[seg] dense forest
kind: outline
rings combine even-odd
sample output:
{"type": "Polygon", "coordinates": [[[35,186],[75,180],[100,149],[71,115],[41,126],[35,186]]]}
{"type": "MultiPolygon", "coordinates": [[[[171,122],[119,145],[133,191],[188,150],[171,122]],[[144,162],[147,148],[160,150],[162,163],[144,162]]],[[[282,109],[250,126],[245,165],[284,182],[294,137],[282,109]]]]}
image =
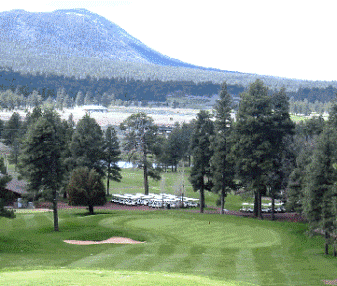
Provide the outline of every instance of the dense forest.
{"type": "MultiPolygon", "coordinates": [[[[63,89],[73,100],[80,91],[85,94],[89,92],[92,96],[101,95],[104,93],[113,94],[116,99],[146,101],[158,101],[165,102],[167,95],[173,95],[178,93],[184,95],[206,96],[208,97],[218,93],[220,88],[220,84],[215,84],[211,82],[203,82],[197,83],[190,81],[178,81],[142,80],[137,80],[133,78],[102,78],[98,79],[88,76],[82,79],[77,79],[74,77],[68,77],[56,75],[38,74],[23,74],[9,69],[0,71],[0,89],[4,91],[10,89],[19,93],[27,97],[35,90],[41,95],[43,100],[49,97],[56,98],[58,90],[63,89]]],[[[237,95],[245,89],[241,86],[237,85],[229,85],[228,89],[233,95],[237,95]]]]}
{"type": "MultiPolygon", "coordinates": [[[[166,81],[155,79],[140,80],[132,77],[98,78],[87,76],[83,78],[68,77],[55,74],[29,73],[22,73],[8,69],[3,68],[0,72],[0,90],[3,91],[10,89],[26,98],[35,91],[40,95],[42,100],[50,99],[56,99],[58,93],[61,89],[66,93],[70,100],[75,100],[79,92],[89,96],[94,99],[93,102],[100,102],[99,98],[104,94],[113,95],[113,98],[125,101],[147,101],[165,102],[168,96],[179,97],[184,97],[188,95],[208,97],[219,93],[220,88],[220,84],[214,83],[210,81],[205,82],[181,81],[166,81]]],[[[322,88],[315,87],[311,88],[300,88],[296,91],[286,91],[287,96],[293,101],[302,101],[307,103],[313,103],[318,102],[325,103],[331,101],[337,93],[337,88],[330,86],[322,88]]],[[[237,84],[228,84],[228,92],[234,97],[236,97],[245,90],[244,86],[237,84]]],[[[294,113],[304,113],[305,108],[297,108],[300,110],[294,113]]],[[[270,88],[270,93],[274,92],[270,88]]]]}

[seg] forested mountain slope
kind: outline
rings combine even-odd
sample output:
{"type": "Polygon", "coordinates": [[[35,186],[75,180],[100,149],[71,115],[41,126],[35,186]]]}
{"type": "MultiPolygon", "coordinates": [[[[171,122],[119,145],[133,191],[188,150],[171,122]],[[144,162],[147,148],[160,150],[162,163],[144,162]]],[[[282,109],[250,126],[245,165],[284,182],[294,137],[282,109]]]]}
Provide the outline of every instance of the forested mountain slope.
{"type": "Polygon", "coordinates": [[[22,10],[14,10],[0,13],[0,67],[12,69],[21,73],[55,75],[79,79],[89,77],[98,79],[105,78],[118,78],[139,80],[144,81],[148,80],[173,81],[191,81],[195,83],[208,82],[219,84],[226,80],[228,84],[246,87],[258,78],[262,79],[269,88],[276,89],[284,87],[289,91],[297,91],[300,87],[313,88],[325,88],[329,86],[337,87],[337,82],[315,81],[308,81],[226,71],[199,67],[170,58],[153,50],[129,34],[119,26],[96,14],[84,9],[74,9],[70,10],[61,10],[45,13],[33,13],[22,10]]]}

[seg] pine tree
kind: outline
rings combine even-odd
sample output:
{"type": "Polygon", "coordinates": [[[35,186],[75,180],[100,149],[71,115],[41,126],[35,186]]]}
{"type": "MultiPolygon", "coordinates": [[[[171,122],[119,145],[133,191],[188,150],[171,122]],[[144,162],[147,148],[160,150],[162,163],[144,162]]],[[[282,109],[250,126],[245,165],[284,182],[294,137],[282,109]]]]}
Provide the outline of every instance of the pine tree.
{"type": "Polygon", "coordinates": [[[64,105],[66,98],[69,95],[67,95],[64,87],[63,87],[57,91],[56,102],[56,108],[62,110],[65,105],[64,105]]]}
{"type": "Polygon", "coordinates": [[[3,139],[5,139],[5,144],[9,145],[11,148],[10,154],[9,158],[10,162],[15,164],[15,172],[16,170],[18,161],[18,157],[20,152],[20,145],[23,133],[24,133],[23,124],[20,116],[18,113],[14,112],[8,121],[5,123],[4,128],[3,135],[3,139]]]}
{"type": "Polygon", "coordinates": [[[234,164],[231,154],[231,148],[232,142],[230,137],[232,129],[231,108],[232,102],[230,94],[227,91],[227,84],[223,83],[221,88],[220,97],[214,108],[215,114],[215,135],[211,146],[213,151],[213,155],[211,159],[212,175],[213,186],[212,190],[217,193],[220,193],[220,202],[221,208],[220,213],[224,214],[224,202],[227,195],[227,191],[235,187],[234,180],[235,171],[234,164]]]}
{"type": "Polygon", "coordinates": [[[12,180],[11,176],[7,174],[4,158],[0,158],[0,217],[15,218],[15,215],[13,210],[9,210],[4,207],[7,202],[12,199],[11,194],[10,196],[8,192],[6,189],[7,184],[12,180]]]}
{"type": "Polygon", "coordinates": [[[234,154],[237,164],[238,175],[247,189],[253,191],[255,196],[254,205],[254,215],[262,219],[261,204],[262,194],[266,193],[267,172],[272,168],[273,145],[272,144],[273,139],[272,126],[272,108],[271,99],[268,95],[268,90],[260,80],[258,80],[251,84],[248,92],[241,94],[241,99],[237,117],[237,121],[235,125],[235,143],[233,147],[234,154]]]}
{"type": "Polygon", "coordinates": [[[80,90],[77,94],[75,101],[76,106],[80,106],[84,105],[84,96],[82,92],[80,90]]]}
{"type": "Polygon", "coordinates": [[[105,176],[105,168],[103,160],[103,148],[104,146],[103,133],[101,128],[96,121],[87,114],[83,118],[78,121],[77,125],[70,144],[71,160],[74,167],[88,167],[89,170],[94,169],[103,177],[105,176]]]}
{"type": "Polygon", "coordinates": [[[101,176],[93,169],[90,170],[86,167],[77,167],[73,172],[70,180],[66,190],[68,194],[69,200],[70,205],[81,206],[88,206],[89,214],[94,214],[94,206],[104,205],[106,201],[105,191],[101,176]]]}
{"type": "Polygon", "coordinates": [[[108,93],[106,92],[104,92],[101,98],[100,104],[105,107],[108,107],[112,102],[114,98],[114,97],[113,93],[112,95],[108,95],[108,93]]]}
{"type": "Polygon", "coordinates": [[[177,123],[169,134],[167,138],[167,140],[165,140],[165,145],[163,149],[163,154],[165,158],[166,156],[166,164],[171,166],[172,170],[177,172],[177,168],[179,161],[183,158],[185,149],[184,146],[184,136],[182,128],[180,127],[178,123],[177,123]]]}
{"type": "Polygon", "coordinates": [[[289,176],[289,180],[287,186],[287,209],[295,211],[298,213],[303,213],[303,200],[305,184],[306,170],[307,166],[311,163],[311,157],[313,153],[313,148],[310,146],[303,146],[302,152],[296,157],[295,168],[291,172],[289,176]]]}
{"type": "Polygon", "coordinates": [[[337,93],[335,97],[332,101],[332,105],[329,112],[329,118],[328,122],[332,127],[337,128],[337,93]]]}
{"type": "Polygon", "coordinates": [[[93,104],[92,97],[91,93],[89,92],[87,92],[84,98],[84,105],[88,105],[93,104]]]}
{"type": "Polygon", "coordinates": [[[70,98],[68,94],[65,94],[64,100],[63,101],[62,106],[66,108],[71,108],[73,103],[72,98],[70,98]]]}
{"type": "Polygon", "coordinates": [[[116,131],[112,126],[108,126],[108,127],[105,132],[104,137],[104,143],[103,160],[105,163],[107,171],[107,195],[109,195],[109,185],[110,179],[111,179],[118,182],[122,179],[121,170],[118,166],[117,164],[120,159],[120,156],[121,152],[119,148],[119,144],[117,136],[116,131]]]}
{"type": "Polygon", "coordinates": [[[272,167],[269,171],[267,177],[267,184],[269,187],[270,192],[269,194],[272,199],[272,220],[276,219],[274,215],[275,197],[280,194],[281,189],[284,189],[287,183],[287,179],[289,176],[289,170],[291,166],[290,162],[294,160],[294,153],[290,150],[289,145],[294,134],[295,126],[290,117],[289,110],[289,102],[284,87],[280,91],[275,93],[271,98],[272,108],[272,123],[270,133],[271,145],[273,149],[272,156],[272,167]],[[286,163],[287,167],[284,166],[286,163]]]}
{"type": "Polygon", "coordinates": [[[34,124],[30,125],[26,137],[23,142],[22,151],[20,158],[19,170],[22,176],[28,180],[28,190],[34,192],[38,191],[48,200],[53,203],[54,223],[54,230],[59,231],[58,222],[57,203],[58,193],[60,189],[64,173],[64,168],[62,162],[62,151],[64,144],[64,138],[61,131],[61,120],[58,114],[50,110],[46,110],[43,114],[34,124]]]}
{"type": "Polygon", "coordinates": [[[328,248],[330,236],[336,231],[336,216],[335,207],[337,192],[336,186],[337,176],[337,171],[335,168],[337,161],[337,135],[335,130],[329,127],[326,127],[321,134],[318,140],[316,148],[312,157],[311,164],[308,166],[306,180],[306,184],[304,196],[304,212],[308,220],[310,229],[312,231],[317,228],[320,228],[324,233],[326,241],[325,242],[325,254],[328,254],[328,248]]]}
{"type": "Polygon", "coordinates": [[[34,90],[28,97],[28,105],[33,108],[36,107],[41,106],[42,102],[42,96],[37,92],[39,91],[34,90]]]}
{"type": "Polygon", "coordinates": [[[18,139],[18,138],[20,134],[20,130],[22,126],[22,122],[21,117],[18,112],[14,112],[11,116],[9,120],[5,123],[4,130],[2,134],[2,138],[5,140],[5,144],[8,145],[12,146],[15,140],[18,139]]]}
{"type": "Polygon", "coordinates": [[[129,155],[129,161],[133,161],[136,164],[143,169],[144,183],[144,191],[146,196],[149,193],[148,176],[156,180],[160,180],[160,168],[154,168],[152,163],[149,159],[149,155],[154,154],[157,136],[157,127],[154,123],[152,118],[148,116],[144,113],[141,112],[136,114],[131,115],[120,124],[120,129],[125,132],[124,144],[123,148],[129,155]]]}
{"type": "Polygon", "coordinates": [[[194,191],[199,191],[200,197],[200,212],[204,213],[205,201],[204,191],[206,190],[210,191],[213,187],[211,177],[211,173],[210,162],[213,152],[210,146],[210,142],[211,138],[214,134],[214,126],[211,120],[211,115],[206,111],[201,110],[197,115],[197,119],[195,124],[195,128],[191,143],[193,163],[190,176],[190,181],[193,187],[194,191]]]}

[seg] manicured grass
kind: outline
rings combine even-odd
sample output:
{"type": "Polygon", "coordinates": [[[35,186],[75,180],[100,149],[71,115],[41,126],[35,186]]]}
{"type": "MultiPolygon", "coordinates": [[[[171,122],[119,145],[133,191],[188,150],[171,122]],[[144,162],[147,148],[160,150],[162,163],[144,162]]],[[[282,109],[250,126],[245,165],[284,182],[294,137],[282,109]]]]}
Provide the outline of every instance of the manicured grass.
{"type": "Polygon", "coordinates": [[[188,285],[190,280],[196,285],[238,285],[323,285],[322,280],[333,280],[337,278],[337,259],[323,255],[323,239],[318,236],[311,239],[305,236],[306,225],[299,223],[263,221],[247,218],[194,213],[179,210],[143,211],[109,211],[97,210],[97,215],[86,215],[86,211],[82,209],[60,210],[60,232],[53,232],[52,213],[18,213],[14,220],[0,218],[0,285],[137,285],[188,285]],[[113,236],[122,236],[146,242],[142,244],[128,245],[97,244],[84,246],[67,244],[62,240],[104,240],[113,236]]]}
{"type": "Polygon", "coordinates": [[[154,285],[171,286],[173,285],[200,286],[212,285],[217,286],[223,285],[230,286],[251,285],[253,284],[242,283],[235,281],[225,281],[227,282],[212,280],[205,277],[167,273],[148,272],[96,270],[70,269],[72,270],[59,269],[61,270],[39,270],[2,273],[0,278],[3,285],[18,285],[22,286],[29,285],[40,285],[44,286],[47,285],[51,286],[56,285],[114,285],[123,286],[154,285]]]}

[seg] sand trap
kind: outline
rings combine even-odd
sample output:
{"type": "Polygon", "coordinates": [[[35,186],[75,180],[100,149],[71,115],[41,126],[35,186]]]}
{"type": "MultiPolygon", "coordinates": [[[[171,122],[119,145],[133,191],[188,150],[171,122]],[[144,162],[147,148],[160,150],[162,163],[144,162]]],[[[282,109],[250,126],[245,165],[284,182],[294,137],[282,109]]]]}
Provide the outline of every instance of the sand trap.
{"type": "Polygon", "coordinates": [[[115,244],[136,244],[143,243],[145,242],[136,241],[129,238],[119,237],[112,237],[108,239],[101,241],[89,241],[71,240],[65,240],[63,241],[70,244],[83,245],[102,244],[110,243],[115,244]]]}

